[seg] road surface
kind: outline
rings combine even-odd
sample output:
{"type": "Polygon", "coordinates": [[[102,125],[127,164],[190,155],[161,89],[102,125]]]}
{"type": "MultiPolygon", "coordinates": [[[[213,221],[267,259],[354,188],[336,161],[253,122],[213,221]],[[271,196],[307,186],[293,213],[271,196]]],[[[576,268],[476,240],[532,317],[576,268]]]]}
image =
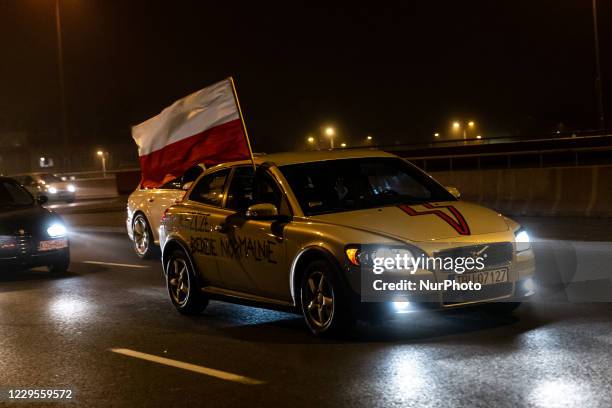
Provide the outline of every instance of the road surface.
{"type": "MultiPolygon", "coordinates": [[[[552,294],[522,307],[511,317],[496,317],[477,310],[448,313],[413,314],[375,326],[361,325],[349,339],[324,340],[311,337],[300,316],[213,301],[202,317],[184,317],[175,312],[166,295],[161,266],[158,260],[142,261],[133,254],[127,237],[121,231],[121,202],[59,207],[72,227],[73,261],[69,274],[54,276],[43,270],[0,275],[0,390],[20,388],[71,389],[74,393],[69,406],[200,406],[221,407],[254,406],[331,407],[609,407],[612,395],[612,303],[576,301],[567,292],[552,294]]],[[[606,269],[611,229],[605,223],[576,220],[530,219],[524,221],[546,239],[576,240],[600,265],[595,277],[604,299],[610,284],[610,267],[606,269]]]]}

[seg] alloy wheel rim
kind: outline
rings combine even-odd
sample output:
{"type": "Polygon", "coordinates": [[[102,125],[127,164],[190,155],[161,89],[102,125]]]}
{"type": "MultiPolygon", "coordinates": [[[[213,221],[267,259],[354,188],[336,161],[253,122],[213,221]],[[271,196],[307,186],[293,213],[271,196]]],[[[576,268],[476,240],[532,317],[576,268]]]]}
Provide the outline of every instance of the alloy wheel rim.
{"type": "Polygon", "coordinates": [[[321,271],[317,271],[310,274],[306,283],[306,294],[304,304],[307,313],[311,321],[319,328],[326,328],[330,323],[334,314],[334,295],[333,288],[331,284],[321,271]]]}
{"type": "Polygon", "coordinates": [[[168,288],[171,296],[175,304],[182,306],[186,303],[189,292],[189,275],[187,263],[182,259],[174,259],[170,261],[170,265],[168,273],[168,288]]]}
{"type": "Polygon", "coordinates": [[[134,240],[136,251],[141,255],[147,252],[148,248],[149,240],[148,228],[147,227],[146,222],[142,217],[138,217],[134,225],[134,240]]]}

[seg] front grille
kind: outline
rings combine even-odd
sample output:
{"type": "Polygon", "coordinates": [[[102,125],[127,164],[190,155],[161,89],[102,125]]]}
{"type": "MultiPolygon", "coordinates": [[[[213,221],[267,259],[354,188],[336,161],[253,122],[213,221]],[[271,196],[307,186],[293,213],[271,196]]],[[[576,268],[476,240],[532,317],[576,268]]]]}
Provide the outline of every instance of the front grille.
{"type": "Polygon", "coordinates": [[[513,255],[513,247],[511,242],[501,242],[499,243],[492,243],[464,246],[446,249],[434,253],[434,258],[450,258],[454,259],[459,258],[474,258],[481,257],[484,264],[484,269],[490,269],[496,267],[508,266],[511,263],[513,255]]]}
{"type": "Polygon", "coordinates": [[[27,255],[33,252],[33,240],[31,236],[23,236],[23,235],[17,237],[17,247],[18,251],[17,251],[19,255],[27,255]]]}

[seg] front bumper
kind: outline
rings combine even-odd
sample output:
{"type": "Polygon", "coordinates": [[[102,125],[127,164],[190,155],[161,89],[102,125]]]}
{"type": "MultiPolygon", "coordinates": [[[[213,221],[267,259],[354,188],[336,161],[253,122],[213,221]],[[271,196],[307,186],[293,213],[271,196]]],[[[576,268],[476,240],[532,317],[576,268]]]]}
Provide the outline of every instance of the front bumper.
{"type": "Polygon", "coordinates": [[[23,270],[43,266],[49,266],[64,260],[70,256],[69,247],[51,251],[16,255],[16,256],[0,258],[0,272],[15,270],[23,270]]]}
{"type": "MultiPolygon", "coordinates": [[[[405,291],[398,295],[376,300],[365,298],[362,290],[361,271],[357,268],[345,267],[349,293],[348,297],[352,300],[352,307],[358,316],[367,318],[380,314],[385,315],[398,313],[397,308],[393,306],[395,302],[406,302],[410,307],[398,312],[404,312],[422,310],[441,310],[494,302],[520,302],[528,300],[536,293],[535,282],[535,261],[533,250],[529,249],[518,253],[514,251],[511,263],[507,265],[508,273],[508,281],[503,283],[487,285],[483,285],[481,290],[455,291],[450,290],[414,291],[405,291]]],[[[405,276],[408,280],[419,281],[441,282],[450,275],[427,270],[420,270],[414,275],[405,276]]]]}

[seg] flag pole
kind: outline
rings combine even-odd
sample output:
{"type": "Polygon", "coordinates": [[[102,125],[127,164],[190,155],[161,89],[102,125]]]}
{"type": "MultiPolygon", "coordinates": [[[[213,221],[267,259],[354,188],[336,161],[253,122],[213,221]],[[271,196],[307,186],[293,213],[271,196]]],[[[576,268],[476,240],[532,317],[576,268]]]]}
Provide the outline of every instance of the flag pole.
{"type": "Polygon", "coordinates": [[[253,166],[254,172],[256,171],[256,167],[252,150],[244,118],[242,112],[236,88],[235,83],[232,76],[228,78],[231,84],[234,98],[239,114],[243,130],[246,140],[250,155],[253,166]]]}

